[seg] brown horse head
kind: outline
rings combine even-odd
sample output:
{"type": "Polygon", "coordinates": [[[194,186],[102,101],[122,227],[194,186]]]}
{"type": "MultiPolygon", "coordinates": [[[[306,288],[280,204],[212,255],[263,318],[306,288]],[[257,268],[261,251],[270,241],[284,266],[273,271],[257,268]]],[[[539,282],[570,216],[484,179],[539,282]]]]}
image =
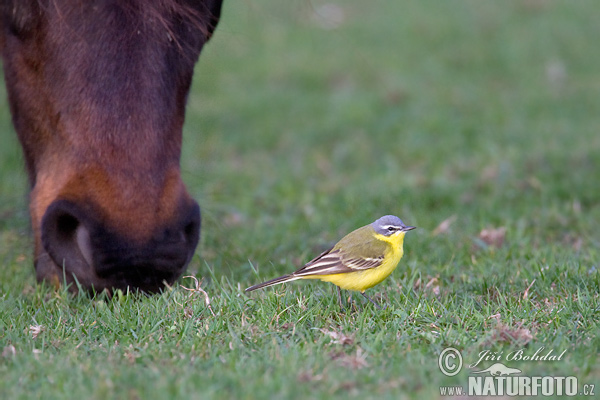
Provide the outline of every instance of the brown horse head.
{"type": "Polygon", "coordinates": [[[158,290],[164,282],[171,283],[182,273],[193,254],[199,238],[200,214],[198,205],[190,196],[181,180],[179,164],[185,105],[197,57],[217,24],[222,0],[3,0],[1,8],[0,43],[6,82],[13,121],[23,149],[31,185],[30,211],[35,240],[35,264],[38,280],[77,282],[83,287],[97,290],[132,287],[150,291],[158,290]]]}

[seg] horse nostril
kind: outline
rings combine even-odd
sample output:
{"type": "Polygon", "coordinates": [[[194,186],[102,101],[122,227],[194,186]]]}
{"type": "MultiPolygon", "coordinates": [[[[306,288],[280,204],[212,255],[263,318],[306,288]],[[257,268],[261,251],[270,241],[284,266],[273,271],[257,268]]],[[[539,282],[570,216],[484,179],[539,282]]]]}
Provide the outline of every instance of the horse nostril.
{"type": "Polygon", "coordinates": [[[57,237],[61,240],[71,240],[80,223],[78,219],[72,215],[65,212],[66,213],[57,213],[56,218],[56,233],[57,237]]]}
{"type": "Polygon", "coordinates": [[[192,221],[186,225],[183,232],[184,234],[185,240],[189,243],[191,239],[198,234],[198,224],[196,221],[192,221]]]}
{"type": "Polygon", "coordinates": [[[65,266],[68,270],[75,271],[87,268],[93,264],[92,251],[89,232],[78,215],[80,212],[77,206],[68,201],[62,200],[58,200],[51,204],[48,208],[42,220],[41,233],[43,246],[48,253],[57,265],[61,267],[65,266]]]}
{"type": "Polygon", "coordinates": [[[76,242],[81,253],[86,261],[88,265],[92,266],[93,264],[92,252],[92,248],[89,231],[83,224],[79,224],[76,230],[76,242]]]}
{"type": "Polygon", "coordinates": [[[200,209],[197,203],[193,202],[189,208],[186,216],[183,220],[183,229],[179,232],[185,244],[186,259],[184,264],[182,265],[182,269],[185,268],[192,258],[199,240],[200,232],[201,218],[200,209]]]}
{"type": "Polygon", "coordinates": [[[89,232],[87,228],[73,215],[72,215],[67,212],[62,213],[58,213],[56,217],[56,240],[63,245],[71,246],[76,245],[88,265],[92,266],[92,251],[89,232]]]}
{"type": "Polygon", "coordinates": [[[185,237],[186,241],[190,247],[192,254],[197,244],[199,239],[201,219],[200,210],[198,204],[194,202],[191,208],[190,213],[188,217],[188,221],[183,230],[185,237]]]}

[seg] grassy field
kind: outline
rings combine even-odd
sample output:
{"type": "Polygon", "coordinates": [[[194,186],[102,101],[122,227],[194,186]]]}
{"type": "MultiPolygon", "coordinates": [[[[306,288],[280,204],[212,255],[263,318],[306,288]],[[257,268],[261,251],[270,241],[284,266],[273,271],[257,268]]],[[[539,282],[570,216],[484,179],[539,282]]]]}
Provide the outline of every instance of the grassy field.
{"type": "MultiPolygon", "coordinates": [[[[27,184],[4,93],[0,96],[0,377],[0,399],[96,399],[441,398],[440,385],[466,386],[472,365],[486,349],[497,354],[506,366],[522,369],[522,376],[576,376],[582,393],[583,384],[595,384],[596,396],[600,391],[600,66],[598,7],[593,1],[369,1],[348,0],[343,2],[248,0],[226,1],[222,22],[198,64],[188,107],[182,165],[184,179],[203,211],[202,240],[188,272],[201,279],[201,292],[188,277],[159,295],[117,294],[114,298],[74,296],[35,284],[27,206],[27,184]],[[368,293],[389,307],[380,311],[356,295],[354,308],[340,312],[333,285],[319,282],[297,282],[245,295],[243,288],[294,270],[345,234],[385,214],[395,214],[418,229],[407,234],[404,258],[392,277],[368,293]],[[447,346],[461,350],[464,363],[461,373],[450,378],[440,371],[437,358],[447,346]],[[516,361],[515,354],[531,355],[543,347],[541,354],[564,355],[557,361],[516,361]]],[[[488,368],[494,360],[485,360],[474,369],[488,368]]]]}

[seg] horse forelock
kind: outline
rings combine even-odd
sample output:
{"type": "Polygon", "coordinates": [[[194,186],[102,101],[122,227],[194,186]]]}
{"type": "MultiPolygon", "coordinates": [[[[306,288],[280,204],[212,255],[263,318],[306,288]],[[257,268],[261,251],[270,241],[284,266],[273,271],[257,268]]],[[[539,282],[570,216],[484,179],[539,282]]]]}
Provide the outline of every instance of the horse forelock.
{"type": "MultiPolygon", "coordinates": [[[[103,2],[102,7],[116,7],[128,15],[137,18],[143,23],[154,23],[166,30],[172,38],[176,41],[176,31],[179,26],[185,26],[201,33],[206,41],[212,35],[220,15],[220,0],[203,1],[183,0],[112,0],[103,2]]],[[[0,24],[11,29],[14,33],[21,34],[30,33],[43,20],[45,12],[54,11],[63,16],[67,13],[80,11],[86,7],[99,8],[98,5],[86,0],[3,0],[0,4],[0,11],[1,15],[0,24]]]]}

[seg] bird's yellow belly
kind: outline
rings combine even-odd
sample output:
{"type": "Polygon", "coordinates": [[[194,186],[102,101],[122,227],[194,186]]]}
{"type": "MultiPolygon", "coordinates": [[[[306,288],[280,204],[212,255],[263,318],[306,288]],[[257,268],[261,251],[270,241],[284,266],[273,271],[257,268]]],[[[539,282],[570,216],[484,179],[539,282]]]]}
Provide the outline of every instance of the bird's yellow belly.
{"type": "Polygon", "coordinates": [[[386,256],[383,263],[378,267],[371,269],[361,270],[353,272],[329,275],[318,275],[310,276],[311,279],[318,279],[332,283],[346,290],[360,291],[362,292],[378,284],[388,277],[394,271],[403,255],[402,249],[392,249],[386,256]]]}

